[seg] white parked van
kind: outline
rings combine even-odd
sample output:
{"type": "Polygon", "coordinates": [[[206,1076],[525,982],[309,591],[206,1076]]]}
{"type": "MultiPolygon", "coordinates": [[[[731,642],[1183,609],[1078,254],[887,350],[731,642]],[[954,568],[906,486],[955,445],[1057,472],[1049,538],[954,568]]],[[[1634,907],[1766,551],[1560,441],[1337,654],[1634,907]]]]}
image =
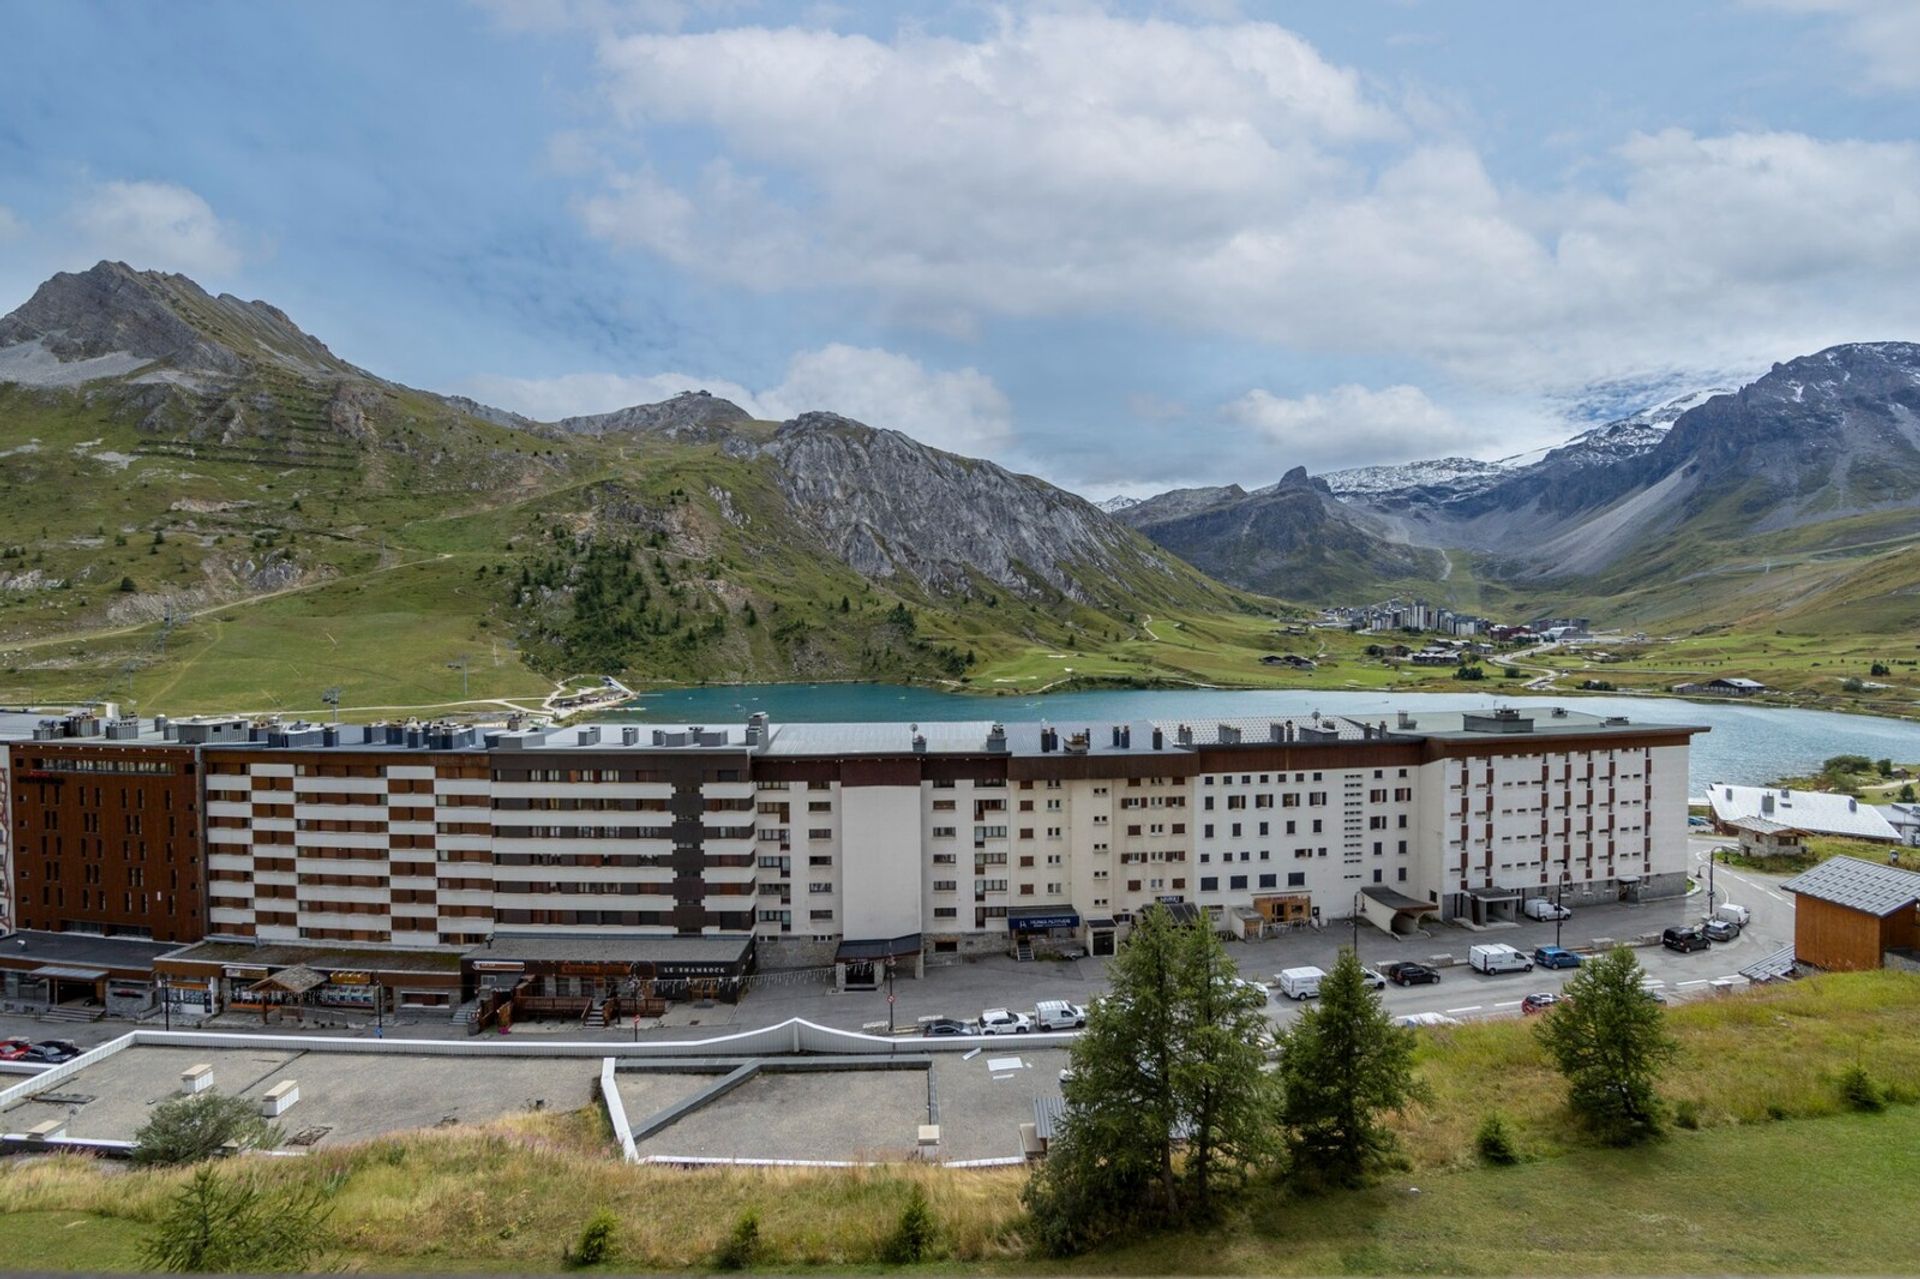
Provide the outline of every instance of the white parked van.
{"type": "Polygon", "coordinates": [[[1287,969],[1278,974],[1275,980],[1275,989],[1281,994],[1299,1001],[1319,996],[1321,984],[1327,974],[1318,967],[1307,966],[1287,969]]]}
{"type": "Polygon", "coordinates": [[[1498,943],[1471,946],[1469,954],[1469,966],[1475,970],[1488,974],[1512,972],[1530,972],[1533,967],[1531,959],[1511,945],[1498,943]]]}
{"type": "Polygon", "coordinates": [[[1546,898],[1532,898],[1524,903],[1523,912],[1528,918],[1546,921],[1566,920],[1572,918],[1572,911],[1546,898]]]}
{"type": "Polygon", "coordinates": [[[1744,928],[1751,922],[1751,910],[1744,906],[1731,903],[1722,903],[1716,907],[1713,917],[1717,919],[1732,923],[1744,928]]]}
{"type": "Polygon", "coordinates": [[[1084,1007],[1064,1000],[1044,1000],[1037,1003],[1034,1020],[1039,1030],[1046,1031],[1061,1031],[1083,1028],[1086,1024],[1087,1012],[1084,1007]]]}

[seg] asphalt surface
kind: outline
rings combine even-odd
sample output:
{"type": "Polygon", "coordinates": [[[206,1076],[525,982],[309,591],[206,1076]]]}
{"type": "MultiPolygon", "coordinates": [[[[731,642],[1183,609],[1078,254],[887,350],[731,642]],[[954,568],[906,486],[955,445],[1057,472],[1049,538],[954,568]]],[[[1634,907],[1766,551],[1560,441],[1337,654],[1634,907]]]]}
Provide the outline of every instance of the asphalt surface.
{"type": "MultiPolygon", "coordinates": [[[[1449,956],[1438,985],[1385,989],[1384,1002],[1394,1014],[1435,1012],[1460,1018],[1517,1015],[1521,998],[1536,991],[1557,991],[1572,974],[1571,969],[1485,976],[1465,966],[1471,944],[1503,941],[1525,952],[1556,941],[1555,924],[1527,920],[1519,925],[1478,931],[1447,924],[1432,925],[1429,935],[1397,940],[1363,923],[1358,932],[1359,955],[1367,965],[1449,956]]],[[[836,993],[825,981],[766,980],[737,1005],[677,1006],[668,1024],[637,1031],[628,1026],[591,1032],[571,1023],[522,1023],[512,1032],[518,1041],[543,1036],[572,1041],[703,1038],[801,1018],[833,1028],[885,1030],[890,1016],[886,991],[836,993]]],[[[985,1008],[1004,1007],[1029,1012],[1040,999],[1064,999],[1083,1004],[1106,989],[1105,959],[1022,963],[995,954],[968,962],[928,968],[926,978],[895,981],[892,1025],[906,1031],[924,1016],[978,1017],[985,1008]]],[[[1653,945],[1636,950],[1651,986],[1673,999],[1709,996],[1716,978],[1729,977],[1792,940],[1793,906],[1778,877],[1714,867],[1715,899],[1747,906],[1754,916],[1737,940],[1684,956],[1653,945]]],[[[1640,905],[1613,904],[1579,909],[1559,930],[1559,943],[1576,948],[1604,938],[1626,943],[1673,925],[1698,922],[1708,911],[1705,885],[1687,897],[1640,905]]],[[[1257,942],[1229,944],[1229,952],[1244,975],[1268,983],[1283,968],[1310,965],[1330,968],[1341,947],[1354,943],[1355,933],[1343,923],[1257,942]]],[[[133,1024],[119,1018],[78,1025],[17,1015],[0,1015],[0,1037],[65,1038],[87,1048],[124,1034],[133,1024]]],[[[384,1032],[388,1038],[464,1039],[466,1035],[443,1013],[390,1017],[384,1032]]],[[[1689,856],[1704,877],[1707,850],[1723,845],[1722,839],[1691,839],[1689,856]]],[[[1268,1014],[1282,1024],[1299,1013],[1293,1000],[1274,998],[1268,1014]]],[[[370,1024],[356,1029],[315,1033],[373,1036],[370,1024]]],[[[242,1033],[258,1027],[220,1024],[213,1029],[242,1033]]],[[[159,1028],[155,1017],[139,1024],[159,1028]]],[[[269,1033],[291,1033],[277,1025],[269,1033]]]]}

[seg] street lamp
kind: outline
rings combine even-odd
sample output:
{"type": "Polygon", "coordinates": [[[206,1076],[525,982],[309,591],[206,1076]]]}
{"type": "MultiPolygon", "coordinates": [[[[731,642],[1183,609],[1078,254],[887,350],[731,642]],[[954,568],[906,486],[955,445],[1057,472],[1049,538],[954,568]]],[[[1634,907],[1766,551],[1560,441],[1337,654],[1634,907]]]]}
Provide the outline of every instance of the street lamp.
{"type": "Polygon", "coordinates": [[[158,980],[163,1008],[164,1029],[171,1031],[171,1012],[170,979],[165,975],[161,975],[158,980]]]}
{"type": "Polygon", "coordinates": [[[1356,890],[1353,906],[1352,919],[1352,947],[1356,961],[1358,958],[1358,947],[1359,929],[1361,914],[1361,892],[1356,890]]]}
{"type": "Polygon", "coordinates": [[[894,989],[895,961],[892,956],[888,956],[885,961],[885,972],[887,984],[888,1029],[890,1036],[895,1030],[895,998],[894,989]]]}
{"type": "Polygon", "coordinates": [[[1562,904],[1565,886],[1570,878],[1569,872],[1563,870],[1562,875],[1556,885],[1555,912],[1556,934],[1555,945],[1558,949],[1561,944],[1565,913],[1562,904]]]}

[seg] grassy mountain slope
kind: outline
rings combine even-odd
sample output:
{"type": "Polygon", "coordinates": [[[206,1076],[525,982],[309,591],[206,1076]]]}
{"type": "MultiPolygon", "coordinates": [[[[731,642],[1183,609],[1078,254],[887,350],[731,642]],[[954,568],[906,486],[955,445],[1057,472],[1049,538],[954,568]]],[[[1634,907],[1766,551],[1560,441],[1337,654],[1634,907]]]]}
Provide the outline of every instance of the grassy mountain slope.
{"type": "Polygon", "coordinates": [[[556,675],[602,671],[644,681],[859,678],[967,679],[971,668],[1037,651],[1122,642],[1148,611],[1245,615],[1267,604],[1220,586],[1080,500],[1040,482],[844,420],[755,424],[720,402],[697,404],[698,429],[684,430],[688,396],[563,429],[393,384],[343,363],[271,306],[206,295],[189,281],[108,265],[51,281],[0,327],[0,382],[0,702],[119,698],[151,710],[317,708],[320,690],[339,685],[348,707],[427,706],[540,693],[556,675]],[[845,461],[848,449],[886,462],[884,476],[845,461]]]}

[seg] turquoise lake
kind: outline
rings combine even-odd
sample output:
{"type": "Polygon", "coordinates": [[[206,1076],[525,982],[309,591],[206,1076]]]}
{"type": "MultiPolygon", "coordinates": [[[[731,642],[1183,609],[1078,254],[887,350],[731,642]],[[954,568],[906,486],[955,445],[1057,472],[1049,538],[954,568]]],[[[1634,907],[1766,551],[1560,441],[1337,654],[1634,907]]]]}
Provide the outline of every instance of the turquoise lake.
{"type": "Polygon", "coordinates": [[[755,711],[766,711],[775,722],[1000,720],[1006,722],[1047,721],[1067,728],[1143,719],[1201,719],[1224,716],[1305,716],[1313,711],[1374,717],[1400,709],[1450,709],[1497,704],[1524,707],[1563,706],[1592,714],[1623,715],[1636,722],[1701,725],[1712,731],[1694,738],[1690,772],[1695,794],[1714,781],[1753,785],[1816,770],[1822,760],[1841,752],[1920,763],[1920,722],[1742,704],[1620,697],[1534,698],[1445,693],[1401,694],[1309,691],[1115,690],[1028,696],[973,696],[917,687],[851,683],[712,686],[645,693],[628,706],[627,717],[659,723],[732,723],[755,711]]]}

